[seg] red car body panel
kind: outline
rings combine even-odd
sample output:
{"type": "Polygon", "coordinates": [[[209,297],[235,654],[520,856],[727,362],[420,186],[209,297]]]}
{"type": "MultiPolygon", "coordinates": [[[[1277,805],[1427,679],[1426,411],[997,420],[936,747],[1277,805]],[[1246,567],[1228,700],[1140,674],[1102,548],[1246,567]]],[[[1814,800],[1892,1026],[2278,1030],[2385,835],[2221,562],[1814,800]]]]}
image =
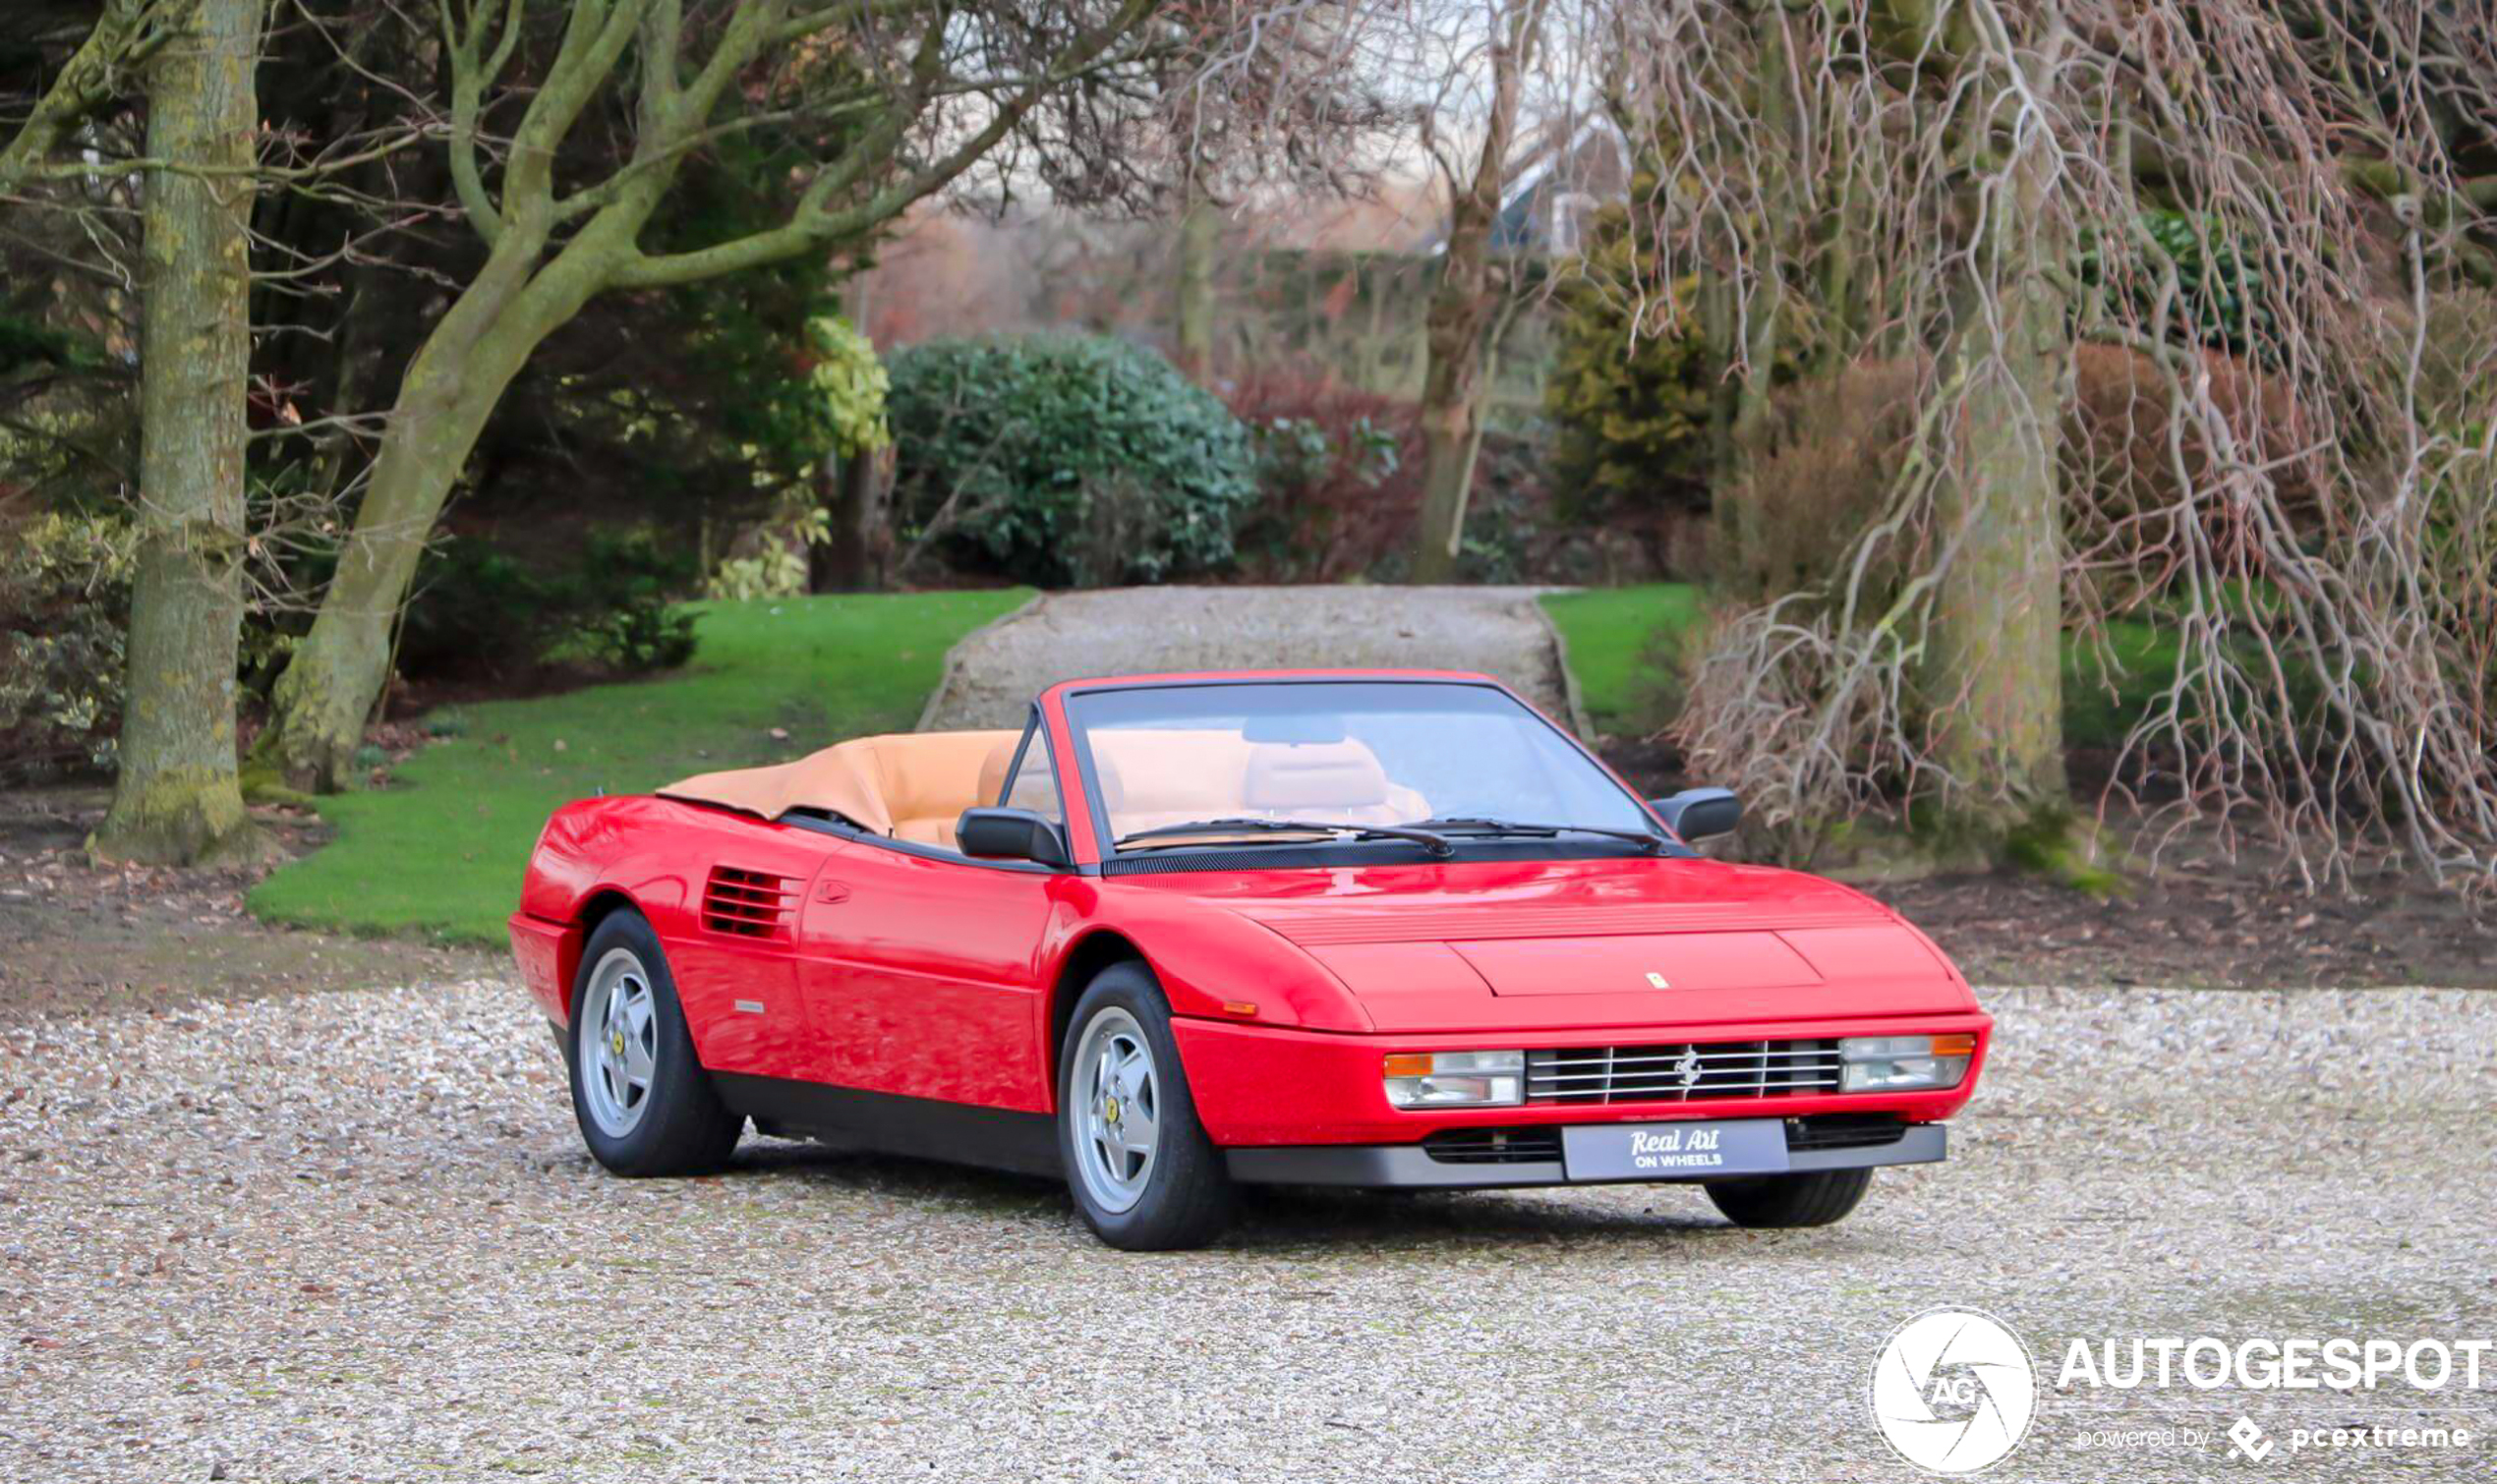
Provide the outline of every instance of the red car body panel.
{"type": "MultiPolygon", "coordinates": [[[[551,818],[530,863],[510,934],[523,980],[553,1023],[566,1026],[584,940],[605,910],[627,903],[648,919],[665,948],[701,1062],[709,1070],[1024,1113],[1054,1113],[1056,1042],[1066,1010],[1104,952],[1143,958],[1170,1000],[1187,1080],[1207,1132],[1222,1146],[1410,1143],[1439,1129],[1881,1111],[1920,1123],[1947,1118],[1973,1094],[1992,1027],[1958,973],[1922,934],[1856,890],[1791,871],[1676,857],[1484,861],[1103,877],[1085,789],[1063,785],[1074,870],[984,863],[649,795],[576,800],[551,818]],[[1380,1057],[1401,1051],[1637,1045],[1923,1032],[1973,1032],[1978,1051],[1959,1086],[1944,1092],[1408,1111],[1385,1102],[1380,1057]],[[770,935],[729,936],[705,925],[702,893],[720,867],[780,885],[786,905],[770,935]]],[[[1036,710],[1063,776],[1075,750],[1065,700],[1088,686],[1240,679],[1341,678],[1343,671],[1070,681],[1042,693],[1036,710]]],[[[1363,672],[1360,677],[1493,682],[1433,672],[1363,672]]]]}

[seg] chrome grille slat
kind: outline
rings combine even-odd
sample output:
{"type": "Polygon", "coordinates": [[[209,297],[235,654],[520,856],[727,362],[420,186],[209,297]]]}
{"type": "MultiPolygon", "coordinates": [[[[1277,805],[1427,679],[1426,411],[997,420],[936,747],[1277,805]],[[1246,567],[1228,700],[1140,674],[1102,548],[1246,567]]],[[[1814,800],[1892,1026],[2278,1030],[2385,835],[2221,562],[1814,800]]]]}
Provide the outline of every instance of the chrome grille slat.
{"type": "MultiPolygon", "coordinates": [[[[1576,1083],[1593,1083],[1598,1086],[1655,1082],[1681,1086],[1680,1079],[1667,1076],[1623,1074],[1612,1077],[1597,1073],[1554,1077],[1535,1076],[1530,1079],[1535,1085],[1560,1085],[1576,1083]]],[[[1771,1068],[1775,1072],[1794,1073],[1784,1081],[1763,1085],[1816,1085],[1832,1079],[1816,1074],[1821,1071],[1835,1071],[1836,1063],[1828,1068],[1771,1068]]],[[[1709,1074],[1703,1080],[1706,1086],[1731,1086],[1725,1078],[1709,1074]]]]}
{"type": "MultiPolygon", "coordinates": [[[[1785,1052],[1727,1054],[1701,1054],[1697,1058],[1702,1065],[1724,1063],[1754,1064],[1766,1060],[1838,1060],[1836,1052],[1801,1051],[1785,1052]]],[[[1679,1062],[1683,1056],[1620,1056],[1609,1058],[1573,1058],[1539,1064],[1565,1068],[1586,1067],[1632,1067],[1648,1064],[1669,1064],[1679,1062]]]]}
{"type": "Polygon", "coordinates": [[[1687,1098],[1680,1087],[1626,1085],[1610,1089],[1546,1090],[1536,1092],[1529,1100],[1534,1102],[1605,1101],[1705,1101],[1712,1098],[1768,1093],[1829,1091],[1830,1083],[1745,1083],[1719,1085],[1693,1089],[1687,1098]]]}
{"type": "MultiPolygon", "coordinates": [[[[1801,1074],[1825,1072],[1841,1063],[1833,1056],[1826,1061],[1791,1061],[1782,1065],[1762,1066],[1756,1061],[1745,1061],[1739,1066],[1701,1066],[1701,1077],[1718,1077],[1719,1072],[1797,1072],[1801,1074]]],[[[1618,1072],[1535,1072],[1536,1082],[1611,1082],[1615,1079],[1642,1079],[1671,1072],[1669,1062],[1639,1073],[1637,1069],[1622,1069],[1618,1072]]]]}
{"type": "Polygon", "coordinates": [[[1756,1041],[1535,1050],[1528,1053],[1528,1103],[1689,1102],[1731,1098],[1770,1099],[1838,1091],[1843,1071],[1834,1040],[1766,1040],[1756,1041]]]}

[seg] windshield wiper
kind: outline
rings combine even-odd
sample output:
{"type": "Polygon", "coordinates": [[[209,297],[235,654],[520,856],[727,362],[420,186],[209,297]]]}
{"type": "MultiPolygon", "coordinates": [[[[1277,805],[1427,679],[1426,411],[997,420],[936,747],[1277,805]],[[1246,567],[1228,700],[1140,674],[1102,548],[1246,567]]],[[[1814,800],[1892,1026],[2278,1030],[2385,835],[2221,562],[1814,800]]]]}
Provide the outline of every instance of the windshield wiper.
{"type": "Polygon", "coordinates": [[[1663,848],[1668,841],[1655,833],[1622,828],[1572,824],[1552,824],[1518,822],[1481,817],[1448,817],[1429,819],[1419,823],[1432,829],[1458,830],[1477,835],[1554,836],[1564,832],[1588,833],[1615,838],[1640,845],[1652,854],[1663,848]]]}
{"type": "Polygon", "coordinates": [[[1120,837],[1113,843],[1118,847],[1152,840],[1182,841],[1190,836],[1236,834],[1245,832],[1344,834],[1360,838],[1389,838],[1421,844],[1436,859],[1453,855],[1454,847],[1445,837],[1425,829],[1351,823],[1254,818],[1227,818],[1185,823],[1138,831],[1120,837]]]}

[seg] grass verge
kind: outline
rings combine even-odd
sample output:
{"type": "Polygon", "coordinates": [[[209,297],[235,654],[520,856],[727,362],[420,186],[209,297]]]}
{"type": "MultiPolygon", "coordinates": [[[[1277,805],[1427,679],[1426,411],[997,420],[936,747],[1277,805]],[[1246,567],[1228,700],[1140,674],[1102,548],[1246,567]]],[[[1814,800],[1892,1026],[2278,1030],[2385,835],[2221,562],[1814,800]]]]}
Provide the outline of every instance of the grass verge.
{"type": "Polygon", "coordinates": [[[1548,595],[1540,600],[1567,644],[1569,660],[1592,723],[1601,733],[1624,735],[1649,732],[1668,718],[1650,714],[1655,708],[1647,651],[1662,634],[1689,626],[1700,614],[1700,590],[1693,584],[1659,583],[1548,595]]]}
{"type": "Polygon", "coordinates": [[[1015,591],[840,597],[697,605],[699,648],[691,664],[669,675],[528,700],[490,703],[436,713],[428,722],[443,737],[395,769],[388,786],[319,799],[316,807],[337,834],[323,849],[278,869],[249,894],[250,910],[267,920],[351,933],[414,933],[456,942],[501,943],[527,856],[549,812],[565,801],[597,792],[642,792],[689,772],[782,761],[846,736],[908,728],[939,676],[946,652],[963,634],[1023,602],[1029,593],[1015,591]]]}

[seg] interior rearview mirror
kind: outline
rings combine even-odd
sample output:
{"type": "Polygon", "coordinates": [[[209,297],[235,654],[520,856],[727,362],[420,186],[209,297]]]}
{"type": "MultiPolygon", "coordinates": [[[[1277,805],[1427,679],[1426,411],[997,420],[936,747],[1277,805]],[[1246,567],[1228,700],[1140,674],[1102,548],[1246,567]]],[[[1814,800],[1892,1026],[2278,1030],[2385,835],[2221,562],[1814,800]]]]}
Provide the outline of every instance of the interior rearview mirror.
{"type": "Polygon", "coordinates": [[[1665,798],[1651,801],[1651,806],[1660,819],[1686,841],[1726,834],[1734,830],[1741,819],[1742,805],[1732,790],[1720,787],[1699,787],[1687,789],[1665,798]]]}
{"type": "Polygon", "coordinates": [[[958,821],[957,845],[965,856],[992,859],[1020,859],[1060,868],[1072,864],[1072,857],[1059,825],[1028,809],[976,806],[963,812],[958,821]]]}

